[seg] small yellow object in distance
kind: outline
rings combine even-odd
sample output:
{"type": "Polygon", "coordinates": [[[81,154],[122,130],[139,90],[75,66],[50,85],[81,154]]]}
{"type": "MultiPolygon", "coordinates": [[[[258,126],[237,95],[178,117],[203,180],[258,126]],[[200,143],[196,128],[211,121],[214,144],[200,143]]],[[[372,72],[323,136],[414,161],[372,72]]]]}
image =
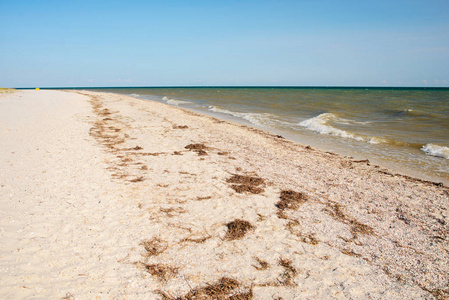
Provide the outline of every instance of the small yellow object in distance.
{"type": "Polygon", "coordinates": [[[40,90],[40,88],[36,88],[35,90],[40,90]]]}

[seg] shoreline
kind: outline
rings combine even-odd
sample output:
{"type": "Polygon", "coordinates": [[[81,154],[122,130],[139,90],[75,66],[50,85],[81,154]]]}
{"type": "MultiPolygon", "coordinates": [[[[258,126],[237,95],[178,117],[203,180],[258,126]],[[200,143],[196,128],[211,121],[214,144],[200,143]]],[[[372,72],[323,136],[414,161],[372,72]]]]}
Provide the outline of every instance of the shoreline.
{"type": "MultiPolygon", "coordinates": [[[[415,166],[410,166],[402,162],[395,161],[373,156],[360,151],[349,148],[341,143],[345,140],[341,141],[328,142],[319,141],[319,136],[307,136],[301,133],[287,131],[256,124],[242,118],[227,114],[213,111],[203,108],[205,107],[197,108],[189,105],[171,104],[163,100],[139,98],[143,95],[136,96],[132,95],[119,94],[146,101],[154,101],[160,103],[169,105],[171,107],[182,109],[200,114],[201,115],[220,119],[237,125],[241,125],[252,128],[256,128],[269,134],[276,136],[280,135],[292,142],[301,145],[308,145],[319,151],[326,152],[331,152],[346,158],[358,160],[369,160],[372,165],[377,165],[384,169],[388,169],[388,172],[397,176],[412,177],[424,181],[433,182],[437,184],[441,183],[446,186],[449,186],[449,177],[441,175],[437,175],[428,171],[415,166]]],[[[109,91],[105,93],[115,93],[109,91]]],[[[362,146],[366,146],[364,141],[362,146]]],[[[435,159],[433,157],[428,159],[435,159]]]]}
{"type": "Polygon", "coordinates": [[[86,91],[18,91],[0,98],[5,109],[1,139],[6,143],[3,148],[2,181],[1,256],[2,297],[67,297],[71,295],[77,299],[129,297],[135,299],[156,299],[209,294],[205,286],[222,287],[223,295],[238,295],[243,299],[280,297],[284,299],[341,297],[408,298],[430,298],[443,299],[449,296],[448,223],[449,187],[396,174],[363,160],[355,160],[295,143],[259,129],[226,121],[180,108],[121,95],[86,91]]]}
{"type": "Polygon", "coordinates": [[[155,102],[170,106],[170,107],[198,114],[199,117],[208,117],[229,123],[235,126],[241,126],[250,130],[258,130],[261,134],[271,138],[282,139],[288,143],[303,147],[310,147],[317,151],[334,155],[339,156],[339,158],[366,162],[367,164],[378,168],[382,168],[386,175],[402,177],[414,181],[429,183],[438,186],[449,186],[449,181],[444,178],[427,174],[418,174],[419,170],[415,168],[412,169],[403,167],[402,168],[396,163],[380,161],[379,162],[375,159],[369,159],[361,153],[348,153],[341,149],[336,150],[330,149],[331,146],[315,142],[305,143],[305,137],[299,138],[290,133],[278,131],[251,123],[250,121],[221,113],[214,112],[168,104],[162,101],[151,100],[143,99],[131,96],[127,96],[129,97],[144,101],[155,102]]]}
{"type": "MultiPolygon", "coordinates": [[[[397,162],[382,160],[377,158],[369,157],[364,153],[348,149],[340,145],[331,145],[327,143],[319,142],[314,138],[303,136],[299,134],[272,129],[257,125],[243,119],[218,113],[204,111],[171,105],[170,106],[188,110],[198,113],[200,115],[204,115],[223,120],[232,123],[245,126],[251,128],[256,128],[274,137],[281,136],[292,143],[312,147],[316,150],[323,152],[330,152],[344,158],[367,161],[371,164],[387,170],[392,175],[396,176],[411,177],[421,181],[435,183],[433,184],[440,185],[449,186],[449,178],[446,178],[432,174],[421,172],[423,171],[415,167],[407,167],[397,162]]],[[[154,100],[146,100],[150,102],[154,100]]]]}

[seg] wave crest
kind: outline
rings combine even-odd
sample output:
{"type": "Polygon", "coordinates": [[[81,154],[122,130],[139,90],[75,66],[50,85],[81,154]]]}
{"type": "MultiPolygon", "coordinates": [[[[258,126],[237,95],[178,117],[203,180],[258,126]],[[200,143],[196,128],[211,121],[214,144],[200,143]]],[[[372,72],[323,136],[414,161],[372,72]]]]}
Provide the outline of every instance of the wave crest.
{"type": "MultiPolygon", "coordinates": [[[[359,141],[365,142],[376,145],[385,144],[396,146],[405,147],[409,147],[417,149],[421,148],[423,144],[414,143],[377,136],[369,136],[365,135],[357,134],[336,128],[327,123],[332,122],[340,124],[345,124],[348,120],[338,117],[334,114],[330,113],[324,113],[317,116],[303,121],[299,123],[299,125],[313,131],[317,132],[321,134],[326,134],[335,136],[340,137],[353,139],[359,141]]],[[[362,122],[358,122],[356,123],[362,124],[362,122]]],[[[370,122],[366,122],[366,124],[370,122]]],[[[445,147],[444,148],[449,149],[445,147]]]]}
{"type": "Polygon", "coordinates": [[[185,101],[179,100],[172,99],[165,101],[168,103],[166,104],[174,105],[178,105],[190,103],[192,102],[185,101]]]}
{"type": "Polygon", "coordinates": [[[441,157],[447,159],[449,159],[449,147],[442,146],[434,144],[426,144],[420,149],[427,154],[432,156],[441,157]]]}
{"type": "Polygon", "coordinates": [[[299,125],[313,131],[323,134],[327,134],[340,137],[347,138],[351,138],[360,141],[364,141],[365,139],[352,133],[334,127],[328,124],[328,122],[337,120],[337,116],[331,113],[324,113],[317,116],[303,121],[299,123],[299,125]]]}
{"type": "Polygon", "coordinates": [[[271,114],[267,113],[247,113],[235,112],[224,109],[214,106],[209,106],[209,110],[214,112],[231,115],[235,117],[241,118],[246,120],[253,124],[260,126],[276,126],[276,123],[280,123],[273,119],[275,116],[271,114]]]}
{"type": "Polygon", "coordinates": [[[166,96],[165,96],[161,99],[165,101],[166,101],[167,104],[178,106],[178,105],[192,103],[188,101],[187,101],[172,99],[171,99],[166,96]]]}

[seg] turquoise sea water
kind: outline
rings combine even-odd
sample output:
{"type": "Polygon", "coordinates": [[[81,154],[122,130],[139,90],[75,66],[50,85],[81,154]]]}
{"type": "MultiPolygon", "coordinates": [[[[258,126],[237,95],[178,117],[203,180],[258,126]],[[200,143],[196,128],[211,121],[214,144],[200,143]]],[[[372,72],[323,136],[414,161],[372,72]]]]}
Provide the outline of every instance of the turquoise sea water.
{"type": "Polygon", "coordinates": [[[101,91],[125,94],[138,98],[157,101],[202,112],[265,129],[290,139],[326,150],[362,159],[366,158],[373,162],[401,172],[426,179],[449,184],[449,89],[398,88],[242,88],[215,87],[211,88],[179,88],[123,88],[101,89],[101,91]]]}

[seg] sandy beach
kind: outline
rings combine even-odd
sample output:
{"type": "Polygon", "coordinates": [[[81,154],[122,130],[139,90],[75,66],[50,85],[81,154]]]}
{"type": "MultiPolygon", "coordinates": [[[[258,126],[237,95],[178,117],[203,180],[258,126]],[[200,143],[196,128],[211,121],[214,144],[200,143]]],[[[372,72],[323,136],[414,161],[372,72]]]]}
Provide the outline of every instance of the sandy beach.
{"type": "Polygon", "coordinates": [[[120,95],[85,91],[24,90],[0,94],[0,299],[449,299],[449,188],[441,184],[415,179],[372,164],[367,160],[357,160],[301,145],[267,132],[162,104],[120,95]]]}

